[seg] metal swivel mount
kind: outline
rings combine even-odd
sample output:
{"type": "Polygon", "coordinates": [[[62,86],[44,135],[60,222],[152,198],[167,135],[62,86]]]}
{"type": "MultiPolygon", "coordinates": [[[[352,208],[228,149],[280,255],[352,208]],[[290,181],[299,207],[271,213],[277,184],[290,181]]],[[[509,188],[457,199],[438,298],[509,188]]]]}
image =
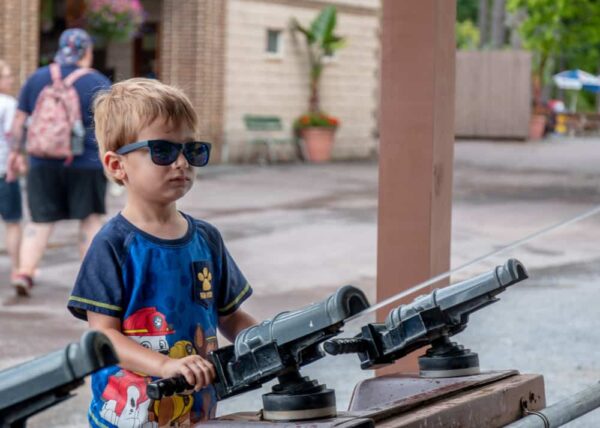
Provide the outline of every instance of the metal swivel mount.
{"type": "Polygon", "coordinates": [[[432,342],[431,348],[428,349],[425,354],[418,358],[420,373],[420,377],[433,378],[453,377],[479,374],[480,371],[478,355],[458,344],[449,340],[448,336],[443,336],[432,342]]]}
{"type": "Polygon", "coordinates": [[[302,377],[296,369],[278,377],[279,383],[274,385],[271,392],[263,395],[263,416],[265,420],[280,421],[286,421],[305,420],[332,417],[336,417],[336,404],[335,391],[307,377],[302,377]]]}

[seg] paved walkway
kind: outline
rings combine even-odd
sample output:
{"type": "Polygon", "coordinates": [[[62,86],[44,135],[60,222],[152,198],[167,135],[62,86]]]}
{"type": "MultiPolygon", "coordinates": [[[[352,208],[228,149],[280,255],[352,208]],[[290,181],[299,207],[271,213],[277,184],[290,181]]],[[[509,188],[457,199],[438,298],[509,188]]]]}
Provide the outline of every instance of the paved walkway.
{"type": "MultiPolygon", "coordinates": [[[[336,163],[327,165],[291,165],[268,167],[240,166],[216,166],[203,169],[191,193],[181,202],[180,209],[208,220],[221,229],[230,250],[256,290],[246,307],[260,319],[322,298],[347,282],[361,287],[374,302],[376,263],[377,164],[373,163],[336,163]]],[[[532,279],[500,295],[502,301],[473,316],[469,328],[456,339],[479,353],[482,368],[511,368],[545,374],[548,402],[554,401],[600,379],[600,365],[594,344],[600,340],[600,317],[597,310],[600,292],[596,284],[600,274],[600,215],[551,234],[457,274],[454,281],[489,269],[511,256],[521,259],[529,269],[532,279]]],[[[461,142],[456,145],[453,218],[452,263],[453,268],[539,229],[575,215],[600,202],[600,140],[559,140],[541,143],[461,142]]],[[[0,290],[0,369],[61,347],[78,338],[86,326],[65,313],[65,303],[78,268],[75,223],[60,223],[38,276],[39,286],[30,300],[17,300],[6,286],[0,290]]],[[[346,406],[354,383],[370,374],[359,370],[356,357],[337,358],[334,368],[330,357],[306,368],[305,372],[336,389],[339,408],[346,406]]],[[[88,388],[81,388],[76,398],[33,419],[31,426],[85,426],[85,410],[89,396],[88,388]]],[[[251,393],[220,403],[220,413],[260,408],[260,393],[251,393]]],[[[8,281],[8,260],[4,251],[0,256],[0,279],[8,281]]],[[[600,416],[592,414],[573,426],[600,425],[600,416]]],[[[123,202],[123,196],[109,199],[111,214],[116,213],[123,202]]]]}

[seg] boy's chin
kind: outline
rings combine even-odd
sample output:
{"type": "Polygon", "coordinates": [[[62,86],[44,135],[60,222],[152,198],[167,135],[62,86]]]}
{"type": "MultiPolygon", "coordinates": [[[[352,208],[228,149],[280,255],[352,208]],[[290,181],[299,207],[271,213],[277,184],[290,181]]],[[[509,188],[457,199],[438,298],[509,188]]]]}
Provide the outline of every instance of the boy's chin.
{"type": "Polygon", "coordinates": [[[172,189],[171,188],[169,192],[165,192],[164,198],[166,202],[170,203],[175,202],[186,195],[189,191],[191,189],[191,185],[189,186],[172,189]]]}

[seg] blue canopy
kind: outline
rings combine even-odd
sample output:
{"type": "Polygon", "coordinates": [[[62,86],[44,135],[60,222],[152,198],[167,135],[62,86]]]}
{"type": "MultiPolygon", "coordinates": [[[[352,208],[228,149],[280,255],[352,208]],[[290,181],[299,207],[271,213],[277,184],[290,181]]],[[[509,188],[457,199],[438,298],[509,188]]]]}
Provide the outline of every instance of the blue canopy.
{"type": "Polygon", "coordinates": [[[581,70],[575,69],[577,70],[567,70],[554,75],[553,78],[554,83],[560,88],[570,90],[579,90],[583,89],[592,92],[600,92],[600,78],[581,70]]]}

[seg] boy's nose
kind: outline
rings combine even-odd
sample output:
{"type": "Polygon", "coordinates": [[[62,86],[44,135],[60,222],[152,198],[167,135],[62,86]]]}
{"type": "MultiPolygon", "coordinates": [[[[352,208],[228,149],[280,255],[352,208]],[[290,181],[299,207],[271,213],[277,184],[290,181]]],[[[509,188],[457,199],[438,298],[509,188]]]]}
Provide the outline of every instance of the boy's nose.
{"type": "Polygon", "coordinates": [[[174,161],[174,166],[180,168],[185,168],[189,167],[189,164],[183,153],[184,152],[180,152],[175,162],[174,161]]]}

